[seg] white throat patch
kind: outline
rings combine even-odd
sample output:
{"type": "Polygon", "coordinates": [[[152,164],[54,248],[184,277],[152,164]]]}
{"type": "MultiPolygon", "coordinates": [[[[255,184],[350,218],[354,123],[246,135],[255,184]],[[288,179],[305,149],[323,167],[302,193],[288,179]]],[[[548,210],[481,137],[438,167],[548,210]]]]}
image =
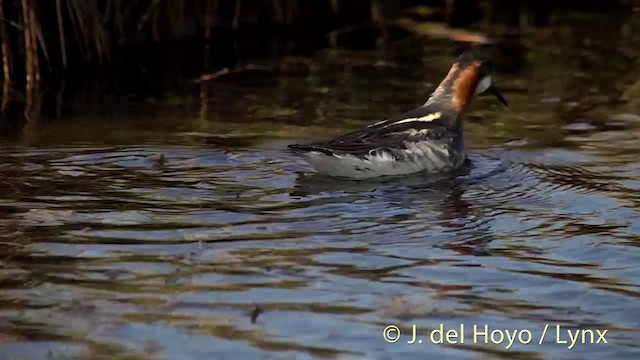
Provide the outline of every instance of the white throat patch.
{"type": "Polygon", "coordinates": [[[475,90],[475,95],[481,94],[491,87],[492,83],[491,78],[490,76],[485,76],[478,84],[475,90]]]}

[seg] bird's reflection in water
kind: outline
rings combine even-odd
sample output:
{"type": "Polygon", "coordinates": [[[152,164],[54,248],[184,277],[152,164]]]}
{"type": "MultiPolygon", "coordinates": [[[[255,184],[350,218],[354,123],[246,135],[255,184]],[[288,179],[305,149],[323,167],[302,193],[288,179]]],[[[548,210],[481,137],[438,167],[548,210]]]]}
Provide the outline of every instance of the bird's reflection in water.
{"type": "Polygon", "coordinates": [[[362,180],[350,180],[330,177],[316,173],[299,173],[294,187],[294,191],[290,193],[291,196],[302,197],[335,193],[357,193],[361,194],[378,192],[391,194],[398,192],[405,193],[408,191],[429,191],[435,185],[439,183],[448,183],[456,180],[456,176],[463,175],[469,171],[465,168],[460,168],[459,172],[448,174],[416,174],[405,176],[384,177],[362,180]]]}
{"type": "MultiPolygon", "coordinates": [[[[479,164],[469,162],[461,168],[453,172],[444,174],[417,174],[400,177],[387,177],[356,181],[332,178],[315,173],[299,173],[293,190],[290,195],[296,197],[335,197],[337,202],[345,200],[345,195],[353,202],[353,196],[366,198],[371,201],[386,204],[381,208],[403,208],[418,214],[433,214],[432,219],[449,234],[448,241],[431,245],[457,252],[464,255],[489,256],[487,245],[495,238],[489,224],[490,216],[488,212],[492,209],[486,209],[475,201],[474,197],[464,196],[468,189],[483,183],[486,179],[505,171],[502,165],[485,172],[477,168],[487,164],[480,160],[479,164]]],[[[425,231],[425,241],[429,240],[426,234],[430,231],[425,231]]],[[[375,205],[376,211],[382,207],[375,205]]],[[[384,218],[385,214],[381,213],[379,217],[384,218]]]]}

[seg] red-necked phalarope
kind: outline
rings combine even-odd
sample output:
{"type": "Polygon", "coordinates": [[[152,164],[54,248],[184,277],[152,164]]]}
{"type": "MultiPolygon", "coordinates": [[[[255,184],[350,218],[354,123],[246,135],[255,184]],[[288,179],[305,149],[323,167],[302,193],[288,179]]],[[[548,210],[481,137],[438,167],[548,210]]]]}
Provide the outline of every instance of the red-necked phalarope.
{"type": "Polygon", "coordinates": [[[326,142],[310,144],[296,144],[287,146],[291,151],[304,159],[319,172],[330,176],[361,179],[383,176],[404,175],[420,172],[432,173],[450,171],[459,167],[465,162],[466,154],[463,136],[462,117],[473,96],[488,92],[494,95],[506,106],[507,102],[498,90],[492,85],[491,76],[493,65],[489,58],[481,54],[469,51],[460,55],[443,80],[422,106],[398,116],[376,123],[326,142]]]}

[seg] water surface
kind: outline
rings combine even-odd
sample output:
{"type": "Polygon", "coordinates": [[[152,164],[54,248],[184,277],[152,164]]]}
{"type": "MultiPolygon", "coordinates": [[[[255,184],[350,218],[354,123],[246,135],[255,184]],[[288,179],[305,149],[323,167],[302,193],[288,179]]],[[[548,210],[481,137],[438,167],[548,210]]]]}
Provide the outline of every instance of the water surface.
{"type": "Polygon", "coordinates": [[[226,359],[422,359],[426,357],[530,359],[637,358],[640,326],[640,192],[639,109],[633,98],[638,62],[631,40],[624,38],[626,23],[604,24],[623,34],[614,43],[594,23],[576,16],[591,27],[558,26],[561,37],[590,40],[558,48],[557,39],[543,31],[525,35],[523,41],[531,50],[520,65],[511,61],[497,77],[511,105],[507,110],[490,97],[476,99],[465,126],[472,164],[454,175],[434,177],[414,176],[392,181],[339,181],[315,175],[307,164],[283,150],[287,143],[333,136],[420,104],[446,72],[457,47],[418,39],[403,40],[377,51],[324,50],[309,60],[310,74],[281,76],[259,85],[216,84],[196,92],[142,106],[142,112],[88,116],[30,124],[21,137],[4,139],[0,145],[0,353],[2,358],[55,359],[77,358],[226,359]],[[442,325],[446,329],[466,328],[465,344],[449,345],[407,344],[413,324],[424,335],[442,325]],[[473,343],[473,326],[531,332],[531,344],[473,343]],[[608,330],[605,344],[557,344],[555,325],[568,329],[608,330]],[[382,332],[390,324],[403,331],[400,341],[385,343],[382,332]],[[542,345],[537,344],[546,325],[551,326],[542,345]]]}

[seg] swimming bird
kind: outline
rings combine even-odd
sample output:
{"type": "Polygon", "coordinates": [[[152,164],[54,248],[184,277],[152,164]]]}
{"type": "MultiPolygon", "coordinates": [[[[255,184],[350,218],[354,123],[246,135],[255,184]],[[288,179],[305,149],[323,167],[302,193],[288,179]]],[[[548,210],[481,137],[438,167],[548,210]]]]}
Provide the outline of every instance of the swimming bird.
{"type": "Polygon", "coordinates": [[[384,176],[405,175],[421,172],[430,173],[441,173],[454,170],[463,165],[467,157],[463,134],[463,116],[473,97],[487,92],[492,94],[507,107],[506,100],[492,82],[493,63],[487,55],[473,51],[467,51],[460,55],[450,69],[447,75],[432,93],[424,104],[412,110],[343,135],[328,141],[309,144],[293,144],[288,146],[289,150],[309,163],[317,172],[334,177],[357,179],[364,179],[384,176]]]}

